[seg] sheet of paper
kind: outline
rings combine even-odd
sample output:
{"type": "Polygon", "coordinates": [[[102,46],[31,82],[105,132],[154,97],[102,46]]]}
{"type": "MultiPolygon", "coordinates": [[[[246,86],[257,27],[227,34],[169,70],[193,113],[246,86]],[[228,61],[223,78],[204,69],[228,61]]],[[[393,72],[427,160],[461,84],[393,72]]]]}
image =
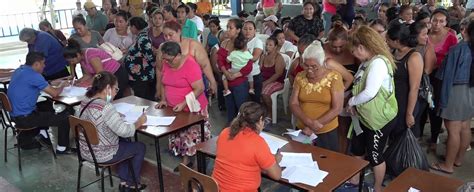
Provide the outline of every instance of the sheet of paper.
{"type": "Polygon", "coordinates": [[[161,129],[165,129],[167,127],[152,126],[148,126],[146,129],[147,132],[154,135],[158,135],[163,132],[161,129]]]}
{"type": "Polygon", "coordinates": [[[124,103],[117,103],[113,104],[113,105],[117,111],[118,112],[122,114],[124,114],[132,110],[132,109],[135,105],[134,104],[124,103]]]}
{"type": "Polygon", "coordinates": [[[421,191],[415,188],[411,187],[410,187],[408,191],[409,192],[419,192],[421,191]]]}
{"type": "Polygon", "coordinates": [[[86,94],[87,90],[88,89],[84,87],[70,86],[66,86],[61,93],[60,96],[70,97],[74,97],[83,96],[86,94]]]}
{"type": "Polygon", "coordinates": [[[132,123],[136,122],[136,121],[142,114],[142,112],[137,112],[129,111],[123,114],[125,116],[124,119],[127,123],[132,123]]]}
{"type": "Polygon", "coordinates": [[[149,106],[143,106],[135,105],[131,110],[131,111],[136,112],[143,112],[145,110],[146,111],[147,110],[149,106]]]}
{"type": "Polygon", "coordinates": [[[266,142],[268,145],[272,154],[276,154],[278,150],[279,149],[288,143],[289,142],[285,140],[271,135],[267,133],[263,132],[261,132],[260,135],[266,142]]]}
{"type": "Polygon", "coordinates": [[[279,164],[282,167],[288,167],[296,165],[305,165],[313,163],[313,159],[311,153],[294,153],[282,152],[281,151],[282,159],[279,164]]]}
{"type": "Polygon", "coordinates": [[[146,121],[145,125],[157,126],[161,125],[166,126],[170,125],[174,120],[177,117],[173,116],[166,116],[162,117],[158,116],[151,116],[147,115],[147,123],[146,121]]]}
{"type": "Polygon", "coordinates": [[[328,172],[323,171],[318,169],[304,167],[302,166],[296,166],[294,173],[290,175],[288,179],[290,183],[301,183],[306,184],[311,186],[315,186],[322,182],[324,178],[328,175],[328,172]]]}
{"type": "Polygon", "coordinates": [[[291,138],[293,140],[302,143],[307,144],[311,144],[313,140],[317,138],[317,135],[313,133],[311,136],[306,136],[308,135],[303,134],[301,130],[287,129],[288,132],[287,132],[283,134],[288,134],[291,138]]]}

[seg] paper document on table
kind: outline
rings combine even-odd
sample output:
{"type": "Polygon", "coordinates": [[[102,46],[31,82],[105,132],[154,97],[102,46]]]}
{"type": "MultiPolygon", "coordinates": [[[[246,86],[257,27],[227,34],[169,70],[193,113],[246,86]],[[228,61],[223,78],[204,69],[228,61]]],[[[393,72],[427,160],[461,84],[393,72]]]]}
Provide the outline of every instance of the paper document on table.
{"type": "Polygon", "coordinates": [[[313,163],[313,159],[311,153],[295,153],[281,152],[282,158],[279,164],[282,167],[287,167],[297,165],[307,165],[313,163]]]}
{"type": "Polygon", "coordinates": [[[88,89],[84,87],[70,86],[65,86],[60,95],[61,96],[69,97],[73,97],[84,96],[86,94],[87,90],[88,89]]]}
{"type": "Polygon", "coordinates": [[[147,122],[143,125],[157,126],[161,125],[166,126],[170,125],[174,120],[177,117],[173,116],[151,116],[147,115],[147,122]]]}
{"type": "Polygon", "coordinates": [[[145,110],[146,111],[147,110],[149,106],[143,106],[135,105],[131,110],[131,111],[136,112],[143,112],[145,110]]]}
{"type": "Polygon", "coordinates": [[[283,134],[288,134],[291,138],[293,140],[301,143],[308,144],[312,144],[312,141],[317,138],[317,135],[313,133],[309,136],[303,134],[301,130],[287,129],[288,132],[287,132],[283,134]]]}
{"type": "Polygon", "coordinates": [[[324,181],[323,180],[328,174],[328,172],[323,171],[318,168],[317,162],[312,162],[314,163],[303,165],[289,166],[282,171],[282,178],[286,179],[291,183],[301,183],[306,184],[311,186],[315,186],[320,183],[324,181]]]}
{"type": "Polygon", "coordinates": [[[113,105],[117,111],[118,112],[122,114],[124,114],[132,110],[132,109],[135,105],[134,104],[124,103],[117,103],[113,104],[113,105]]]}
{"type": "Polygon", "coordinates": [[[288,143],[289,142],[285,140],[271,135],[267,133],[263,132],[261,132],[260,135],[266,142],[268,145],[272,154],[276,154],[278,150],[278,149],[282,147],[288,143]]]}
{"type": "Polygon", "coordinates": [[[124,119],[127,123],[135,123],[139,117],[144,113],[142,112],[137,112],[129,111],[123,114],[125,116],[124,119]]]}
{"type": "Polygon", "coordinates": [[[411,187],[408,189],[408,192],[419,192],[421,191],[415,188],[411,187]]]}

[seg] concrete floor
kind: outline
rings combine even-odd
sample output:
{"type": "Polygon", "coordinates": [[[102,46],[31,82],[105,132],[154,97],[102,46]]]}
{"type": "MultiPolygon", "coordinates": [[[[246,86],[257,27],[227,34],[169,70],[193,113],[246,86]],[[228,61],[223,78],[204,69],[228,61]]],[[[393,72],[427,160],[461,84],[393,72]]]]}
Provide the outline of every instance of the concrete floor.
{"type": "MultiPolygon", "coordinates": [[[[3,150],[0,156],[1,161],[0,166],[0,191],[74,191],[76,186],[78,165],[76,155],[59,156],[55,161],[49,150],[44,149],[40,151],[36,150],[22,150],[22,161],[23,169],[22,173],[18,172],[16,150],[10,150],[8,154],[8,163],[3,163],[3,150]]],[[[172,169],[177,166],[180,160],[170,154],[167,150],[168,139],[164,138],[159,142],[162,149],[162,160],[165,171],[165,187],[166,191],[181,191],[182,189],[179,183],[179,175],[172,173],[172,169]]],[[[158,191],[158,180],[156,174],[156,164],[153,141],[147,137],[140,135],[139,140],[147,144],[146,162],[142,171],[143,183],[147,183],[149,186],[146,191],[158,191]]],[[[468,152],[462,168],[456,168],[455,172],[451,177],[459,178],[465,181],[474,181],[474,165],[473,161],[474,157],[473,152],[468,152]]],[[[210,112],[213,136],[218,134],[224,126],[225,122],[225,112],[217,110],[217,104],[214,99],[210,112]]],[[[280,135],[285,129],[290,127],[290,122],[288,117],[280,109],[279,114],[278,124],[274,125],[269,131],[280,135]]],[[[263,191],[288,191],[290,189],[274,182],[270,181],[264,179],[261,187],[263,191]]],[[[92,164],[87,164],[83,169],[82,185],[96,179],[92,164]]],[[[106,180],[106,191],[118,191],[117,183],[118,179],[114,178],[114,187],[111,187],[106,180]]],[[[84,189],[83,191],[100,191],[100,184],[97,183],[84,189]]],[[[8,139],[8,146],[11,147],[15,142],[13,136],[9,132],[8,139]]],[[[439,145],[437,154],[444,154],[444,143],[439,145]]],[[[436,161],[434,154],[429,154],[428,157],[430,162],[436,161]]],[[[446,132],[440,136],[441,144],[446,139],[446,132]]],[[[373,179],[369,173],[366,180],[369,182],[373,179]]],[[[208,173],[212,172],[212,160],[210,163],[208,173]]],[[[425,150],[427,146],[423,141],[422,145],[425,150]]],[[[3,147],[3,133],[0,141],[3,147]]],[[[55,135],[55,128],[51,130],[55,135]]]]}

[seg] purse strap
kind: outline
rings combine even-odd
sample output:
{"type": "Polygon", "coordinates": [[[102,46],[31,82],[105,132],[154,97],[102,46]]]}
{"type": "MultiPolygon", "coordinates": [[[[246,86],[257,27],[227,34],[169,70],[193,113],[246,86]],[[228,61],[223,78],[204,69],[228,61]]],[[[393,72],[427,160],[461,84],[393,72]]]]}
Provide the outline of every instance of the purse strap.
{"type": "Polygon", "coordinates": [[[93,99],[86,104],[81,111],[79,117],[80,118],[85,110],[91,103],[97,99],[98,98],[95,98],[93,99]]]}

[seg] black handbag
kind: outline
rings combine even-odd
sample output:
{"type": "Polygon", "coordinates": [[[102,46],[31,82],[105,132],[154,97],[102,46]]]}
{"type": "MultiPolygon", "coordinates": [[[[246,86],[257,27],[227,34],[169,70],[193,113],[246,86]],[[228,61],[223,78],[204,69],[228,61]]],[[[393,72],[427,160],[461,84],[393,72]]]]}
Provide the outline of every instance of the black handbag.
{"type": "Polygon", "coordinates": [[[432,109],[434,108],[433,95],[433,86],[431,85],[429,75],[424,72],[423,72],[419,89],[419,97],[423,99],[429,104],[429,108],[432,109]]]}

